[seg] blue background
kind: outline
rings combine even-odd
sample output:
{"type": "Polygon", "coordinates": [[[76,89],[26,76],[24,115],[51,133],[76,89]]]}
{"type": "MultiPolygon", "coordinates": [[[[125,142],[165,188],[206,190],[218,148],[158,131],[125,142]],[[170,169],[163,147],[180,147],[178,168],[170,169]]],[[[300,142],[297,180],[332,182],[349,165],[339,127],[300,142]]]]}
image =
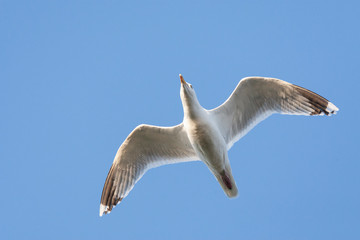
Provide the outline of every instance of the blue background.
{"type": "Polygon", "coordinates": [[[0,104],[1,108],[0,141],[0,182],[1,196],[0,239],[103,239],[107,237],[127,239],[360,239],[359,115],[360,45],[360,1],[207,1],[0,1],[0,104]],[[217,182],[203,163],[197,162],[166,166],[150,170],[136,185],[133,190],[110,215],[99,217],[99,203],[103,184],[118,147],[132,130],[140,123],[169,126],[181,123],[183,115],[179,92],[180,87],[179,72],[194,86],[201,104],[208,109],[218,106],[229,96],[241,78],[248,76],[266,76],[279,78],[307,88],[327,98],[340,108],[340,113],[331,117],[307,117],[275,115],[260,124],[236,144],[228,153],[239,190],[238,199],[228,199],[217,182]]]}

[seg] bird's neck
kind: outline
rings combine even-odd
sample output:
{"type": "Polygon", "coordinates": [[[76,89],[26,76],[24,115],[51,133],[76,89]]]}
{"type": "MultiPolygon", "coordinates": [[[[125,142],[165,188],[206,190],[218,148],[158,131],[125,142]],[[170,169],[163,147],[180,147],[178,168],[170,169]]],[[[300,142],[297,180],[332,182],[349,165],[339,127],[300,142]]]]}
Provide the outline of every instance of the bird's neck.
{"type": "Polygon", "coordinates": [[[201,117],[204,113],[204,108],[201,106],[196,97],[192,98],[186,98],[182,99],[182,103],[184,112],[184,118],[185,118],[195,119],[201,117]]]}

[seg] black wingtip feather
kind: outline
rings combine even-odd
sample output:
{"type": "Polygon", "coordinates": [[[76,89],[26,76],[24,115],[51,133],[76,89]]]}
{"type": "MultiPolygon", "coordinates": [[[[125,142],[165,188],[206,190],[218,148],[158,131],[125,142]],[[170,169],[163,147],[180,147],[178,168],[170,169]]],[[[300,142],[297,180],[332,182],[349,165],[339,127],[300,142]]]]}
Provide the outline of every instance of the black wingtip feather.
{"type": "Polygon", "coordinates": [[[114,186],[115,177],[114,174],[114,166],[112,165],[108,173],[103,189],[100,204],[101,202],[101,205],[105,206],[105,211],[102,213],[106,214],[110,213],[114,206],[115,206],[123,199],[114,195],[116,188],[116,186],[114,186]]]}
{"type": "Polygon", "coordinates": [[[335,113],[334,109],[330,112],[328,108],[328,106],[330,102],[325,98],[321,96],[316,93],[309,90],[296,85],[294,85],[295,89],[304,97],[307,99],[310,104],[310,106],[313,110],[314,111],[309,114],[312,115],[321,115],[322,113],[326,115],[330,115],[335,113]]]}

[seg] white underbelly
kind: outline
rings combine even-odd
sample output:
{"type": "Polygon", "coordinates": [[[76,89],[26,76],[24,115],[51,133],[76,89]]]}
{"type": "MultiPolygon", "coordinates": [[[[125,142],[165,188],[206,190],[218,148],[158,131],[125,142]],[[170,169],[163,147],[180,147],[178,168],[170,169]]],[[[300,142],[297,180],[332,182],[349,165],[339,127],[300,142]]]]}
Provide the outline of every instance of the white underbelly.
{"type": "Polygon", "coordinates": [[[213,124],[209,123],[195,123],[193,122],[187,125],[188,128],[187,131],[189,139],[194,149],[199,157],[206,165],[213,170],[220,170],[224,169],[224,165],[226,160],[227,155],[227,151],[225,142],[222,136],[218,130],[213,124]]]}

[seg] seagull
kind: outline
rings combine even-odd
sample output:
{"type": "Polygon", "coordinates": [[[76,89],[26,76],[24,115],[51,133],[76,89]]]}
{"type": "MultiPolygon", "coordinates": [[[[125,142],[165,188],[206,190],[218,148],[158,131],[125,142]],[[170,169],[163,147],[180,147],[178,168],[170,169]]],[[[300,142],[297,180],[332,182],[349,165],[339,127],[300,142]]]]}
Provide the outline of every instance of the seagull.
{"type": "Polygon", "coordinates": [[[212,110],[204,109],[200,104],[192,85],[184,80],[183,76],[179,74],[181,84],[180,93],[184,114],[183,123],[170,127],[163,127],[141,124],[132,131],[119,148],[107,176],[103,189],[100,204],[100,216],[108,213],[122,200],[126,197],[147,170],[164,165],[199,160],[205,164],[218,181],[226,195],[230,198],[237,196],[238,190],[232,172],[228,156],[228,151],[233,145],[237,141],[245,135],[260,122],[275,113],[294,115],[334,115],[339,109],[325,98],[309,90],[275,78],[255,77],[248,77],[241,80],[231,95],[223,104],[212,110]]]}

